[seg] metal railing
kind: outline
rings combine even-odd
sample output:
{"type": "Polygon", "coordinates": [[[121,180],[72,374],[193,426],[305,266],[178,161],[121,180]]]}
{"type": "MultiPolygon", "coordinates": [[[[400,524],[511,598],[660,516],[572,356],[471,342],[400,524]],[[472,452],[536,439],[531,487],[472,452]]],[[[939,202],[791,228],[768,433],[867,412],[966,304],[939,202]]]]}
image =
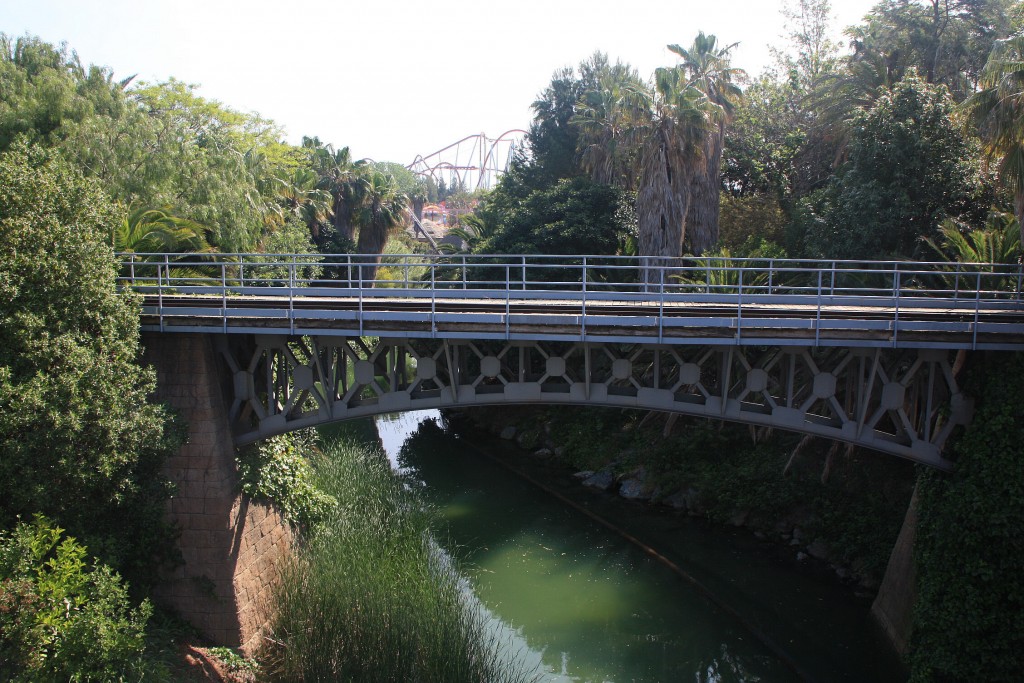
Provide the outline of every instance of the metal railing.
{"type": "Polygon", "coordinates": [[[939,262],[867,261],[683,257],[677,258],[613,256],[485,255],[385,255],[371,281],[370,267],[378,265],[374,256],[348,254],[216,254],[120,254],[122,270],[119,284],[142,291],[211,294],[287,296],[295,289],[300,296],[333,296],[346,289],[370,290],[366,295],[385,296],[423,292],[484,291],[493,295],[495,290],[515,292],[517,296],[544,298],[544,292],[576,293],[599,297],[606,292],[612,298],[659,299],[663,297],[691,297],[700,295],[850,297],[867,302],[911,297],[950,301],[1021,301],[1024,270],[1020,264],[972,264],[939,262]]]}
{"type": "MultiPolygon", "coordinates": [[[[377,256],[346,254],[121,254],[120,286],[151,296],[147,313],[159,315],[161,330],[167,317],[190,315],[220,315],[226,331],[228,318],[261,315],[235,305],[245,299],[271,301],[262,316],[287,315],[289,332],[296,333],[296,308],[305,309],[298,317],[309,318],[318,302],[349,300],[362,333],[367,303],[391,299],[418,300],[434,326],[440,303],[456,299],[505,303],[505,330],[510,324],[513,302],[554,303],[576,306],[581,339],[586,340],[593,310],[600,304],[606,307],[601,323],[608,323],[607,303],[618,302],[642,308],[658,329],[652,339],[663,340],[667,308],[690,304],[714,305],[719,310],[701,319],[713,325],[728,323],[737,338],[744,333],[747,315],[759,306],[800,307],[802,319],[814,318],[810,333],[817,344],[824,312],[833,319],[848,309],[850,326],[865,317],[855,311],[869,311],[874,320],[864,326],[891,331],[894,346],[909,310],[955,311],[959,332],[970,331],[974,349],[986,315],[1021,313],[1024,270],[1020,265],[932,262],[813,260],[801,259],[677,258],[606,256],[494,255],[438,255],[408,254],[377,256]],[[182,307],[181,299],[195,298],[195,308],[182,307]],[[176,298],[176,308],[164,307],[166,297],[176,298]]],[[[999,332],[1024,333],[1019,324],[1001,319],[999,332]]],[[[324,317],[341,320],[344,316],[331,314],[324,317]]]]}

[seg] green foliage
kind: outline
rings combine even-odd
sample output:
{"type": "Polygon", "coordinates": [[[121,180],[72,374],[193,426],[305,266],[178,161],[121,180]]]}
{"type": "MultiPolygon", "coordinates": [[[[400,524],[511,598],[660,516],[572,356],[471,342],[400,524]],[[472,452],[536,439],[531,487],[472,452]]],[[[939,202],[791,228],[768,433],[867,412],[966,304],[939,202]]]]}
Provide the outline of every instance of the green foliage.
{"type": "Polygon", "coordinates": [[[257,446],[250,447],[237,456],[242,489],[249,496],[270,501],[280,507],[285,517],[292,523],[308,529],[323,521],[337,504],[337,500],[317,488],[307,455],[315,450],[315,435],[305,432],[295,432],[268,439],[257,446]]]}
{"type": "Polygon", "coordinates": [[[152,610],[148,602],[132,608],[125,585],[108,566],[97,563],[87,566],[86,548],[44,518],[38,518],[32,523],[19,523],[10,534],[0,532],[0,677],[13,683],[39,683],[67,681],[97,681],[140,680],[146,673],[144,628],[152,610]]]}
{"type": "Polygon", "coordinates": [[[479,214],[492,233],[477,249],[481,253],[516,254],[615,254],[622,239],[632,230],[626,196],[622,191],[581,178],[565,179],[544,187],[533,186],[531,173],[514,170],[504,176],[501,183],[489,196],[479,214]]]}
{"type": "Polygon", "coordinates": [[[970,213],[980,195],[976,148],[952,122],[952,103],[946,91],[910,76],[884,93],[872,109],[857,116],[849,145],[849,158],[828,187],[804,203],[807,256],[833,258],[913,257],[922,250],[922,237],[934,237],[943,219],[970,213]]]}
{"type": "Polygon", "coordinates": [[[208,653],[221,662],[230,672],[251,675],[256,675],[259,671],[259,666],[258,662],[243,655],[237,651],[227,647],[213,647],[208,649],[208,653]]]}
{"type": "Polygon", "coordinates": [[[154,374],[137,366],[139,341],[137,300],[115,292],[116,264],[109,246],[110,228],[122,219],[97,187],[52,154],[19,144],[0,157],[0,527],[10,527],[17,517],[43,513],[84,541],[95,555],[128,575],[134,585],[152,577],[152,563],[170,553],[169,532],[162,520],[162,502],[169,492],[158,474],[162,461],[179,443],[164,409],[147,401],[154,388],[154,374]]]}
{"type": "Polygon", "coordinates": [[[501,655],[488,629],[485,613],[466,603],[465,592],[450,560],[430,538],[431,516],[409,487],[392,472],[385,455],[351,444],[338,443],[326,449],[325,457],[317,460],[317,483],[339,502],[284,574],[276,595],[276,613],[268,648],[262,654],[263,667],[272,681],[492,681],[496,682],[530,680],[514,663],[515,654],[501,655]]]}
{"type": "Polygon", "coordinates": [[[975,395],[982,399],[970,426],[955,444],[956,467],[950,475],[931,470],[921,473],[919,521],[916,538],[917,594],[910,657],[913,682],[968,680],[982,672],[987,681],[1014,681],[1020,678],[1021,654],[1024,650],[1024,538],[1024,468],[1021,461],[1021,444],[1024,440],[1024,358],[1019,354],[989,354],[969,368],[975,395]]]}
{"type": "Polygon", "coordinates": [[[0,35],[0,151],[7,150],[18,136],[25,136],[30,140],[53,144],[71,135],[78,126],[94,116],[119,116],[125,110],[124,83],[114,82],[110,70],[94,66],[83,67],[77,55],[63,44],[58,49],[34,37],[27,36],[15,39],[5,34],[0,35]]]}

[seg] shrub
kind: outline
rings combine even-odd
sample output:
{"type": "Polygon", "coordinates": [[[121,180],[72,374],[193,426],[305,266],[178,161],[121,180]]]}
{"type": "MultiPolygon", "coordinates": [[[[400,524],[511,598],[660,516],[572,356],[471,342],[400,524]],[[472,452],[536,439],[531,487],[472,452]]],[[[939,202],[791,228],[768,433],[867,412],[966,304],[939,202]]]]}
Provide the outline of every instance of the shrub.
{"type": "Polygon", "coordinates": [[[41,517],[30,523],[19,523],[10,534],[0,533],[0,678],[17,683],[60,681],[116,681],[130,677],[138,679],[145,675],[144,628],[152,611],[147,601],[133,608],[128,597],[127,588],[109,567],[95,562],[90,566],[86,563],[86,548],[70,537],[63,537],[63,530],[41,517]]]}

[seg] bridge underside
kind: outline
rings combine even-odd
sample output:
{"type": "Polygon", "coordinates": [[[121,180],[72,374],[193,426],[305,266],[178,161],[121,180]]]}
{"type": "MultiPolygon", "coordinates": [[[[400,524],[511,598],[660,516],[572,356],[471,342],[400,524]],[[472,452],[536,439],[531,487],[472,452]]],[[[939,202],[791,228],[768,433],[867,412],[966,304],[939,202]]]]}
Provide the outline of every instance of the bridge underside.
{"type": "Polygon", "coordinates": [[[945,469],[951,465],[940,453],[952,429],[969,421],[972,403],[961,394],[951,369],[952,351],[927,349],[890,350],[857,348],[677,346],[607,343],[535,342],[265,335],[219,335],[218,344],[234,380],[230,416],[237,443],[247,443],[292,430],[350,418],[421,409],[501,404],[558,404],[649,409],[778,428],[838,440],[945,469]]]}

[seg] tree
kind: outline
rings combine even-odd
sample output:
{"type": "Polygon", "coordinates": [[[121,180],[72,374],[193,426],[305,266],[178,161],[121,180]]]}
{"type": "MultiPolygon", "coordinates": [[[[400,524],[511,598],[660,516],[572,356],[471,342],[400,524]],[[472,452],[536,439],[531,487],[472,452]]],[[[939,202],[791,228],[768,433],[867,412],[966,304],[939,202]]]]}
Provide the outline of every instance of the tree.
{"type": "Polygon", "coordinates": [[[212,249],[206,238],[207,228],[192,221],[176,216],[170,211],[170,207],[154,208],[138,207],[126,213],[122,219],[116,223],[112,232],[111,245],[115,252],[150,253],[207,252],[212,249]]]}
{"type": "Polygon", "coordinates": [[[577,255],[582,254],[614,254],[623,240],[632,231],[628,213],[628,195],[621,190],[580,177],[561,180],[552,185],[529,190],[523,193],[511,190],[510,186],[519,180],[512,170],[491,193],[478,213],[485,229],[479,231],[486,236],[475,250],[480,253],[577,255]]]}
{"type": "Polygon", "coordinates": [[[971,222],[982,217],[971,215],[978,210],[981,189],[976,165],[977,151],[959,128],[952,123],[953,105],[946,88],[925,83],[912,73],[904,80],[883,93],[873,108],[856,116],[849,146],[849,156],[827,188],[806,199],[803,205],[807,256],[841,258],[915,257],[923,248],[922,238],[935,237],[943,219],[962,216],[971,222]]]}
{"type": "Polygon", "coordinates": [[[367,164],[365,160],[353,160],[348,146],[336,150],[331,144],[324,144],[317,138],[305,137],[302,144],[303,148],[308,150],[310,166],[320,175],[320,188],[329,192],[332,198],[331,212],[333,233],[314,231],[315,242],[322,251],[344,252],[349,250],[353,242],[355,226],[355,214],[367,187],[367,164]]]}
{"type": "Polygon", "coordinates": [[[18,143],[0,158],[0,406],[0,527],[11,528],[17,518],[42,513],[81,539],[95,556],[125,573],[136,587],[153,581],[152,563],[172,552],[162,508],[169,491],[159,475],[161,464],[179,443],[165,409],[148,401],[155,384],[154,373],[138,366],[139,338],[138,301],[115,290],[116,263],[110,245],[110,228],[121,220],[116,208],[97,186],[51,152],[18,143]]]}
{"type": "Polygon", "coordinates": [[[375,170],[367,176],[363,200],[354,216],[359,229],[357,248],[358,254],[371,255],[372,260],[360,268],[360,281],[366,286],[372,286],[389,231],[403,221],[407,208],[407,198],[401,193],[393,176],[375,170]]]}
{"type": "Polygon", "coordinates": [[[702,151],[703,165],[695,171],[692,182],[692,197],[687,207],[686,232],[692,252],[698,255],[714,247],[718,240],[719,194],[721,185],[720,172],[726,128],[742,93],[734,81],[743,76],[744,71],[730,67],[729,53],[736,44],[719,48],[716,36],[699,32],[690,48],[685,49],[677,45],[669,45],[668,49],[683,59],[680,65],[687,75],[689,85],[698,89],[718,109],[709,129],[705,132],[702,151]]]}
{"type": "Polygon", "coordinates": [[[987,156],[991,160],[998,160],[997,172],[1000,182],[1012,192],[1015,216],[1021,233],[1020,243],[1024,247],[1024,33],[996,43],[985,66],[981,83],[983,89],[970,98],[965,104],[965,108],[969,111],[984,143],[987,156]]]}
{"type": "MultiPolygon", "coordinates": [[[[651,101],[650,116],[642,151],[639,187],[636,199],[639,255],[657,257],[651,265],[665,264],[665,257],[675,258],[681,255],[694,178],[706,162],[704,155],[704,144],[706,136],[721,115],[721,106],[711,101],[702,91],[686,82],[684,73],[678,68],[659,68],[655,74],[655,94],[651,101]]],[[[647,272],[647,278],[655,277],[652,272],[647,272]]]]}

